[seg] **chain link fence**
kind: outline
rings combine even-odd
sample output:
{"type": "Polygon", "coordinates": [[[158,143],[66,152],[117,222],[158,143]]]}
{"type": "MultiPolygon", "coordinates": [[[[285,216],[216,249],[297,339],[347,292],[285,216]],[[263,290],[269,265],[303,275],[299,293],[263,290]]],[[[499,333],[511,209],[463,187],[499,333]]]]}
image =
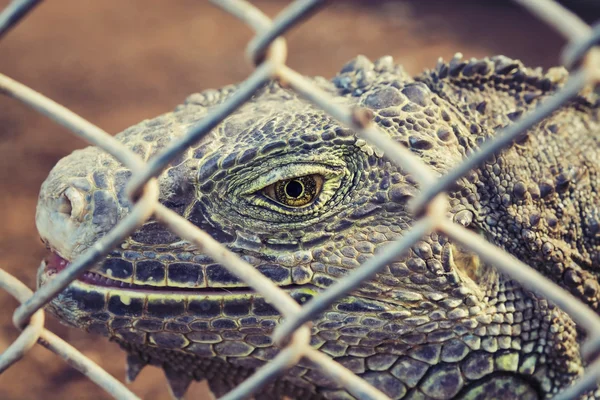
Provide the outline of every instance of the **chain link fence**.
{"type": "MultiPolygon", "coordinates": [[[[540,295],[552,301],[567,313],[588,336],[582,347],[583,358],[589,362],[585,372],[575,384],[557,395],[554,399],[571,399],[595,387],[600,376],[600,360],[596,356],[600,350],[600,317],[594,311],[539,273],[465,228],[446,219],[447,198],[445,193],[453,183],[512,143],[515,138],[559,108],[586,86],[600,82],[600,49],[594,47],[600,40],[600,26],[593,29],[553,0],[515,0],[564,35],[570,42],[563,52],[563,64],[573,72],[564,87],[535,110],[499,132],[462,163],[439,179],[414,153],[391,139],[374,124],[365,110],[345,108],[336,104],[333,99],[286,65],[287,44],[281,35],[324,4],[325,0],[299,0],[292,3],[273,20],[244,0],[213,0],[216,4],[252,28],[257,34],[246,47],[246,55],[257,67],[233,95],[147,163],[110,135],[58,104],[27,87],[0,74],[0,93],[20,101],[68,128],[75,134],[108,152],[134,173],[127,187],[133,206],[130,214],[105,236],[48,284],[33,292],[17,279],[0,269],[0,286],[22,303],[13,314],[13,323],[23,332],[0,356],[0,373],[18,361],[37,343],[47,347],[118,399],[137,399],[135,395],[121,383],[64,341],[44,328],[44,306],[75,279],[102,259],[149,218],[153,216],[182,238],[199,246],[216,262],[224,266],[258,292],[283,315],[285,321],[274,330],[273,340],[283,348],[276,357],[224,397],[230,399],[246,398],[304,357],[314,362],[325,373],[359,399],[387,399],[386,395],[310,345],[310,321],[336,301],[358,287],[432,231],[441,232],[479,255],[481,259],[540,295]],[[195,226],[158,202],[159,191],[156,178],[174,158],[209,132],[251,97],[255,91],[271,80],[279,80],[336,119],[377,148],[384,149],[386,157],[399,165],[417,180],[423,190],[411,206],[417,218],[412,228],[403,237],[307,303],[303,307],[267,278],[195,226]]],[[[0,38],[37,4],[39,0],[14,0],[0,15],[0,38]]]]}

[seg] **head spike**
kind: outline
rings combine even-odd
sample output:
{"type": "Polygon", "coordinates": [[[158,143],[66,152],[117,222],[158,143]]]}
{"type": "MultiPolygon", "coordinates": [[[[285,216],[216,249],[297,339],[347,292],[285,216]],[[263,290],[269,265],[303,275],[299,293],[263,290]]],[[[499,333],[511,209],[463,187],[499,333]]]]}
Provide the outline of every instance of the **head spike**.
{"type": "Polygon", "coordinates": [[[163,369],[169,385],[169,388],[172,398],[176,400],[182,400],[192,380],[192,378],[184,372],[176,371],[168,366],[164,366],[163,369]]]}
{"type": "Polygon", "coordinates": [[[137,354],[133,353],[128,353],[127,356],[126,379],[127,383],[132,383],[136,378],[140,372],[148,363],[140,358],[137,354]]]}

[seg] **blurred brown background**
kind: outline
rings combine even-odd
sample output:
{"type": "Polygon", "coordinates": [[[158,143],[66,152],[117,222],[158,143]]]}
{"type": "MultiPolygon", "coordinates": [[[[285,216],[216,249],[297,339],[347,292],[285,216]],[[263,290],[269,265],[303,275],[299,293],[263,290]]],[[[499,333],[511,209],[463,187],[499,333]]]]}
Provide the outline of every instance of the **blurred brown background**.
{"type": "MultiPolygon", "coordinates": [[[[252,36],[250,30],[217,8],[198,0],[114,0],[94,1],[63,0],[43,3],[26,19],[0,42],[0,71],[39,91],[114,134],[139,121],[171,110],[190,93],[220,86],[244,79],[252,70],[243,57],[244,46],[252,36]]],[[[550,29],[508,1],[442,0],[416,0],[412,1],[369,1],[335,2],[289,34],[289,65],[304,74],[331,77],[346,62],[360,53],[374,59],[389,53],[412,74],[434,66],[438,57],[450,58],[458,50],[468,57],[502,54],[521,59],[528,65],[549,67],[556,64],[564,41],[550,29]]],[[[0,266],[30,286],[34,286],[36,269],[45,253],[35,229],[34,216],[39,186],[57,160],[85,144],[65,130],[20,104],[0,96],[0,266]]],[[[19,363],[0,376],[0,399],[107,399],[108,395],[49,351],[37,346],[19,363]]],[[[62,326],[49,316],[45,325],[120,379],[124,376],[124,355],[114,343],[62,326]]],[[[168,399],[161,371],[148,367],[131,387],[143,399],[168,399]]],[[[10,320],[17,302],[0,291],[0,352],[18,336],[10,320]]],[[[595,20],[599,14],[592,1],[576,0],[579,12],[588,20],[595,20]]],[[[288,3],[283,1],[254,1],[267,14],[274,15],[288,3]]],[[[202,398],[203,387],[194,383],[187,398],[202,398]]],[[[9,2],[0,0],[0,8],[9,2]]]]}

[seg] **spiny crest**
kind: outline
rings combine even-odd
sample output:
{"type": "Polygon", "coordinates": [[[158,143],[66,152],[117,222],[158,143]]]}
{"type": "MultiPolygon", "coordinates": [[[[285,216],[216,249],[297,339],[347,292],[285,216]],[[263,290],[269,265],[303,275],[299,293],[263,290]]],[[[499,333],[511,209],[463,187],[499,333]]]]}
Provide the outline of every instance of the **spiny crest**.
{"type": "Polygon", "coordinates": [[[365,56],[359,55],[344,65],[338,75],[331,80],[337,88],[341,89],[342,94],[351,94],[358,97],[375,85],[384,83],[388,81],[412,81],[401,66],[396,64],[391,56],[384,56],[380,58],[373,63],[365,56]]]}
{"type": "MultiPolygon", "coordinates": [[[[175,400],[179,400],[183,399],[186,392],[193,379],[191,376],[176,370],[167,365],[163,365],[163,370],[167,379],[170,395],[175,400]]],[[[147,366],[150,363],[141,358],[138,354],[128,352],[126,362],[126,383],[133,383],[143,368],[147,366]]]]}
{"type": "Polygon", "coordinates": [[[168,365],[164,365],[163,369],[168,382],[169,388],[170,393],[173,399],[180,400],[184,398],[184,395],[187,390],[193,379],[192,377],[188,375],[181,371],[178,371],[172,368],[168,365]]]}
{"type": "Polygon", "coordinates": [[[126,383],[133,383],[141,371],[148,363],[136,354],[132,353],[128,353],[126,361],[126,383]]]}
{"type": "Polygon", "coordinates": [[[207,89],[200,93],[195,93],[188,96],[185,101],[183,107],[186,105],[194,105],[206,107],[210,107],[221,103],[228,97],[237,89],[237,85],[228,85],[218,89],[207,89]]]}
{"type": "Polygon", "coordinates": [[[512,59],[506,56],[500,55],[478,59],[473,58],[464,61],[462,53],[456,53],[450,62],[446,63],[440,57],[434,70],[426,70],[424,75],[429,75],[433,78],[446,79],[452,81],[459,81],[478,80],[482,78],[486,78],[501,77],[505,79],[513,79],[522,81],[532,86],[545,92],[554,90],[564,84],[568,77],[568,71],[563,67],[559,67],[551,68],[544,73],[542,68],[538,67],[534,69],[525,67],[521,61],[512,59]]]}

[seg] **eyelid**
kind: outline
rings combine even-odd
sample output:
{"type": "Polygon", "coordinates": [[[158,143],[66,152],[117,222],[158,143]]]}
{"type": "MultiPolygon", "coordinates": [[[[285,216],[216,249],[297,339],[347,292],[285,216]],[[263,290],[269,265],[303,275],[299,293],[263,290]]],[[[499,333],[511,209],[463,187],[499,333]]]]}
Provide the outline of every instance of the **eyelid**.
{"type": "Polygon", "coordinates": [[[244,186],[239,193],[242,195],[251,195],[272,185],[280,181],[308,175],[321,175],[326,180],[343,174],[343,170],[342,166],[338,166],[310,163],[296,163],[278,167],[271,170],[265,174],[260,176],[249,184],[244,186]]]}

